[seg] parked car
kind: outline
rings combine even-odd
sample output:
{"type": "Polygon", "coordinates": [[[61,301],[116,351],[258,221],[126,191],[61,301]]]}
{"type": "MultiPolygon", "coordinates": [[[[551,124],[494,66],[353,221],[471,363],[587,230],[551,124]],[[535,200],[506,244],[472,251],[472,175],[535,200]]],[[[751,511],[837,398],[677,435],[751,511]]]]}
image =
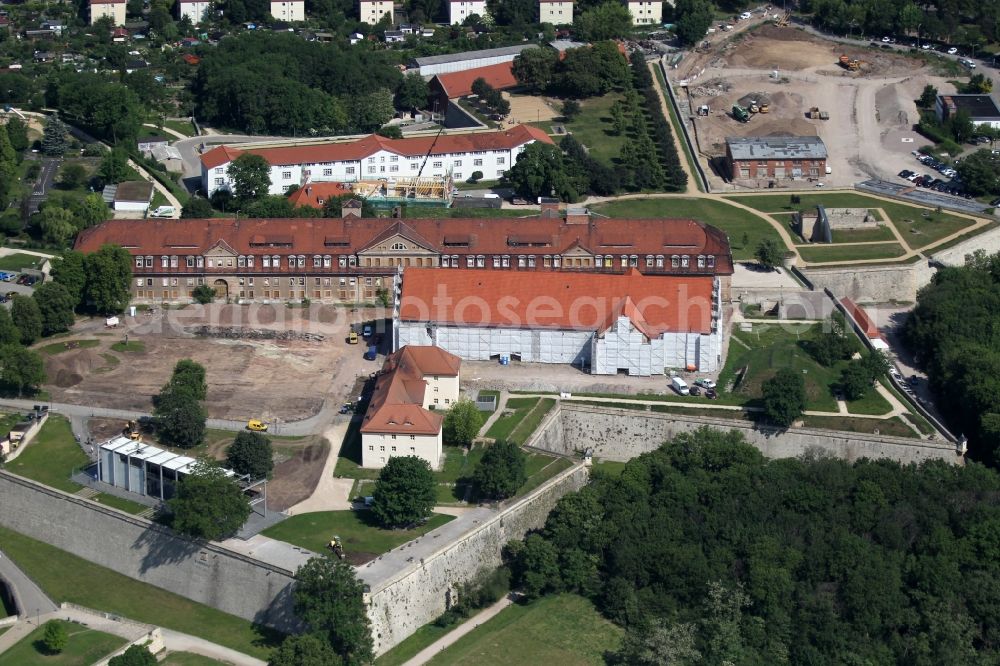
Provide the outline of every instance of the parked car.
{"type": "Polygon", "coordinates": [[[362,333],[362,337],[366,339],[370,337],[372,334],[372,329],[371,325],[366,324],[363,328],[362,333]]]}
{"type": "Polygon", "coordinates": [[[694,396],[700,396],[702,391],[700,387],[696,386],[691,386],[689,389],[689,395],[694,396]]]}
{"type": "Polygon", "coordinates": [[[705,378],[700,378],[695,380],[694,384],[703,388],[708,389],[713,389],[716,387],[716,383],[712,380],[705,378]]]}
{"type": "Polygon", "coordinates": [[[954,55],[958,53],[958,51],[957,47],[951,47],[947,49],[947,53],[950,55],[954,55]]]}
{"type": "Polygon", "coordinates": [[[268,429],[268,424],[259,419],[250,419],[247,423],[247,429],[252,431],[259,432],[266,432],[268,429]]]}
{"type": "Polygon", "coordinates": [[[705,390],[705,397],[711,399],[717,399],[718,395],[715,389],[711,388],[705,390]]]}
{"type": "Polygon", "coordinates": [[[374,345],[370,345],[367,349],[363,356],[365,360],[374,361],[377,357],[377,347],[374,345]]]}
{"type": "Polygon", "coordinates": [[[752,14],[749,12],[742,12],[744,13],[740,14],[740,19],[743,20],[747,20],[751,18],[752,18],[752,14]]]}

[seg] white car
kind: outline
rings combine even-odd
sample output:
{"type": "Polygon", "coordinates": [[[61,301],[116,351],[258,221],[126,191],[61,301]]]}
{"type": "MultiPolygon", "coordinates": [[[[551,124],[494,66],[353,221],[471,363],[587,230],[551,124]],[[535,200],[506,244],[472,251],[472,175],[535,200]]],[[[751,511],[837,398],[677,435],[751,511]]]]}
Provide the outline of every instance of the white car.
{"type": "Polygon", "coordinates": [[[740,16],[741,21],[742,20],[747,20],[751,18],[752,18],[752,14],[749,12],[743,12],[740,16]]]}
{"type": "Polygon", "coordinates": [[[928,43],[929,44],[923,44],[921,47],[922,50],[927,50],[931,49],[932,45],[928,43]]]}
{"type": "Polygon", "coordinates": [[[957,54],[958,50],[957,47],[950,47],[947,51],[948,55],[953,55],[957,54]]]}

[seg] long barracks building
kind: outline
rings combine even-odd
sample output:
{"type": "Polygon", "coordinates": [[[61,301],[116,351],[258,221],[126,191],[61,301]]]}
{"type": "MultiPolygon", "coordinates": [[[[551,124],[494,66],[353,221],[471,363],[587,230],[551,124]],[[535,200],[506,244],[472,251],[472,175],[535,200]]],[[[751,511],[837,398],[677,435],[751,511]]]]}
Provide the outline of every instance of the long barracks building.
{"type": "Polygon", "coordinates": [[[374,302],[380,289],[390,289],[399,270],[409,267],[472,268],[502,271],[550,271],[625,274],[631,267],[646,275],[720,276],[723,295],[727,294],[733,263],[728,237],[717,228],[690,219],[614,219],[593,217],[585,210],[565,212],[547,204],[539,215],[522,218],[463,219],[417,219],[363,218],[346,214],[344,218],[298,219],[248,219],[112,220],[81,232],[75,248],[90,253],[109,243],[123,246],[133,257],[132,297],[137,302],[188,301],[195,286],[207,284],[221,297],[241,302],[284,301],[307,299],[326,302],[374,302]]]}

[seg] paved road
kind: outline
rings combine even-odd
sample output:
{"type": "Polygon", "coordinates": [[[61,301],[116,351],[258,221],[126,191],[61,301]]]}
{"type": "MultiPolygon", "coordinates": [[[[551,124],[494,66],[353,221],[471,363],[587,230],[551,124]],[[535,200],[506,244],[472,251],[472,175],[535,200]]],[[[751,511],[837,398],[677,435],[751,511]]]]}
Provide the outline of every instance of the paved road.
{"type": "Polygon", "coordinates": [[[238,666],[268,666],[264,661],[197,637],[167,629],[161,627],[161,633],[168,651],[177,652],[190,652],[221,661],[221,662],[238,666]]]}
{"type": "Polygon", "coordinates": [[[12,592],[18,609],[18,614],[23,617],[39,613],[46,613],[56,610],[57,606],[32,580],[28,578],[6,554],[0,551],[0,578],[6,581],[12,592]]]}
{"type": "Polygon", "coordinates": [[[41,166],[41,170],[37,181],[33,188],[32,192],[29,199],[29,213],[33,213],[37,212],[41,203],[44,202],[53,186],[55,181],[55,176],[61,162],[60,158],[43,157],[38,160],[41,166]]]}
{"type": "Polygon", "coordinates": [[[403,664],[403,666],[421,666],[431,660],[435,656],[453,644],[458,640],[495,616],[514,602],[509,594],[491,606],[483,610],[440,638],[403,664]]]}

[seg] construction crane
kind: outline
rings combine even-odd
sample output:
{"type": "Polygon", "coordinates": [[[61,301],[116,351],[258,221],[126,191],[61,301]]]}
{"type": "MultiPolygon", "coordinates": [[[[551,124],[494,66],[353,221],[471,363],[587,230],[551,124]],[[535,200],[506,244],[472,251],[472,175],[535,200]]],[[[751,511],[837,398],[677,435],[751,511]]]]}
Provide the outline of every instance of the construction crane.
{"type": "Polygon", "coordinates": [[[444,129],[444,125],[441,125],[438,132],[435,136],[426,154],[418,172],[415,178],[420,178],[423,170],[427,162],[431,155],[435,145],[442,133],[444,129]]]}

